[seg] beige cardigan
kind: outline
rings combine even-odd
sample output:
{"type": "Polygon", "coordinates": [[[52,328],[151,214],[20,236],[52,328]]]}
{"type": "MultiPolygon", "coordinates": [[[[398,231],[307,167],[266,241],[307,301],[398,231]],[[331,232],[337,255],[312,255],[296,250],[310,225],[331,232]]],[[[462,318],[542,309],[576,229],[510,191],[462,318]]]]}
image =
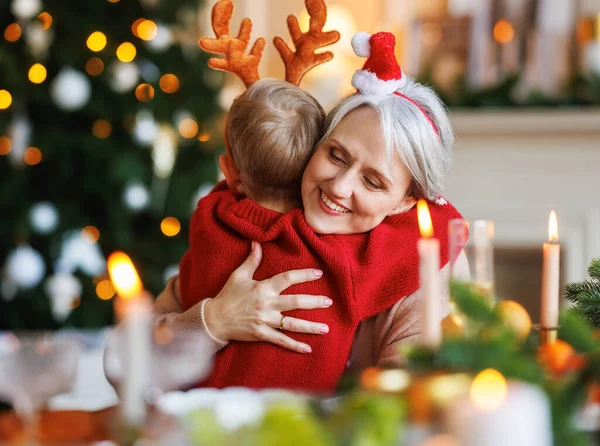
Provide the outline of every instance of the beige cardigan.
{"type": "MultiPolygon", "coordinates": [[[[420,334],[419,320],[419,310],[420,290],[401,299],[389,309],[362,322],[357,331],[353,345],[349,367],[358,370],[371,366],[388,367],[397,367],[403,365],[404,360],[401,354],[400,348],[402,344],[409,344],[417,342],[420,334]]],[[[203,312],[204,305],[209,299],[203,300],[185,312],[183,312],[175,290],[176,276],[169,280],[165,289],[157,298],[153,307],[155,314],[155,325],[164,324],[174,330],[196,329],[204,331],[212,341],[212,346],[215,353],[226,346],[227,342],[220,341],[211,335],[204,321],[203,312]]],[[[455,265],[455,273],[461,277],[469,277],[469,266],[465,255],[462,251],[455,265]]],[[[447,316],[449,307],[449,292],[447,286],[442,286],[442,314],[447,316]]],[[[442,283],[447,283],[450,275],[449,263],[440,272],[442,283]]]]}

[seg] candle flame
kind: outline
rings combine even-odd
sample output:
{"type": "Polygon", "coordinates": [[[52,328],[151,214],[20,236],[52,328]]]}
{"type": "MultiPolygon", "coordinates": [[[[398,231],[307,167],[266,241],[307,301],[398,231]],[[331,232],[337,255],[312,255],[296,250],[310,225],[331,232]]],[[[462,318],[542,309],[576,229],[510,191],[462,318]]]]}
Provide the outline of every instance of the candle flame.
{"type": "Polygon", "coordinates": [[[420,231],[422,237],[429,238],[433,237],[433,228],[431,218],[426,201],[422,199],[419,199],[417,205],[418,219],[420,231]]]}
{"type": "Polygon", "coordinates": [[[142,293],[143,289],[142,283],[136,270],[129,256],[123,252],[118,251],[111,254],[108,258],[108,271],[114,287],[121,298],[126,299],[132,299],[138,296],[142,293]]]}
{"type": "Polygon", "coordinates": [[[553,209],[550,214],[549,221],[549,242],[554,243],[558,242],[558,230],[556,213],[553,209]]]}
{"type": "Polygon", "coordinates": [[[491,411],[501,406],[505,399],[508,392],[506,380],[501,373],[494,369],[485,369],[476,376],[473,381],[471,386],[470,395],[471,399],[476,406],[485,411],[491,411]]]}

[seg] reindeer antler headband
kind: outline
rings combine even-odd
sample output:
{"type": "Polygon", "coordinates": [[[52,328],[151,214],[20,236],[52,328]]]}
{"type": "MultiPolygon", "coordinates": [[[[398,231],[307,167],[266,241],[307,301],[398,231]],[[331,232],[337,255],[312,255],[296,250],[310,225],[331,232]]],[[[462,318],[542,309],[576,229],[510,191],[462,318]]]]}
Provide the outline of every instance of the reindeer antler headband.
{"type": "MultiPolygon", "coordinates": [[[[262,37],[256,40],[249,54],[245,53],[251,38],[252,24],[251,19],[243,18],[237,38],[231,37],[229,28],[234,8],[232,0],[218,0],[212,10],[212,26],[217,38],[202,37],[197,44],[205,51],[225,55],[225,59],[213,58],[209,59],[208,64],[211,68],[230,72],[238,75],[247,87],[259,79],[258,68],[266,42],[262,37]]],[[[287,23],[296,51],[292,51],[281,37],[275,37],[273,43],[283,59],[286,70],[286,81],[298,86],[304,75],[313,68],[332,59],[334,55],[329,51],[316,54],[315,50],[332,44],[338,41],[340,37],[339,32],[335,31],[322,32],[323,27],[326,21],[327,11],[324,0],[304,0],[310,17],[310,27],[307,33],[301,32],[296,15],[288,16],[287,23]]]]}

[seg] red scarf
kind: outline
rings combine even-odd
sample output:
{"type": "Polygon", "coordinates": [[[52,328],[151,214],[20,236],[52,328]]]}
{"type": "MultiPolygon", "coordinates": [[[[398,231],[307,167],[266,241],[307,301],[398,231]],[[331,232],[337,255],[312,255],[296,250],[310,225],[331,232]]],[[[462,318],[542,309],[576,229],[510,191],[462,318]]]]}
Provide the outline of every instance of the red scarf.
{"type": "MultiPolygon", "coordinates": [[[[213,374],[199,386],[211,387],[244,386],[254,388],[276,387],[316,392],[330,392],[334,390],[347,364],[355,332],[360,322],[387,309],[403,297],[417,291],[419,283],[417,241],[420,237],[415,207],[408,212],[389,217],[368,233],[352,235],[316,235],[307,224],[300,208],[283,214],[260,207],[249,199],[243,198],[229,190],[220,190],[216,190],[201,200],[192,218],[190,230],[190,248],[181,262],[180,275],[182,306],[184,311],[203,299],[216,296],[236,268],[246,259],[250,252],[250,240],[261,242],[263,250],[263,259],[254,277],[259,281],[288,270],[319,267],[325,273],[321,279],[289,287],[283,294],[325,295],[333,299],[333,305],[326,309],[289,311],[285,315],[328,324],[330,331],[324,335],[285,333],[312,347],[312,353],[305,354],[295,353],[266,342],[232,342],[216,355],[213,374]]],[[[440,241],[442,267],[448,262],[448,221],[461,216],[453,206],[430,203],[429,207],[436,236],[440,241]]]]}

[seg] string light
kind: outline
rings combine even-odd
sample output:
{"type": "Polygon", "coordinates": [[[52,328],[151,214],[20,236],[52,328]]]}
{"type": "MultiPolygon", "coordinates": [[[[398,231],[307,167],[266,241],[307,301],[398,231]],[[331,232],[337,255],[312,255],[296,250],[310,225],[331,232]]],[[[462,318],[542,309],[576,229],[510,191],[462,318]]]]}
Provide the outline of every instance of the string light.
{"type": "Polygon", "coordinates": [[[10,42],[14,42],[18,40],[21,36],[22,34],[22,30],[20,26],[16,23],[11,23],[13,24],[8,25],[6,29],[5,30],[4,36],[6,40],[10,42]]]}
{"type": "Polygon", "coordinates": [[[0,90],[0,110],[6,109],[9,108],[12,103],[12,95],[6,90],[0,90]]]}
{"type": "Polygon", "coordinates": [[[131,62],[136,56],[136,49],[134,45],[129,42],[123,42],[117,49],[116,54],[118,59],[122,62],[131,62]]]}
{"type": "Polygon", "coordinates": [[[121,0],[108,0],[109,2],[115,4],[113,3],[117,3],[121,0]]]}
{"type": "Polygon", "coordinates": [[[35,84],[41,84],[46,79],[47,73],[46,68],[41,64],[36,62],[30,69],[28,75],[30,81],[35,84]]]}
{"type": "Polygon", "coordinates": [[[198,140],[201,142],[206,142],[210,140],[210,134],[206,132],[203,132],[198,136],[198,140]]]}
{"type": "Polygon", "coordinates": [[[115,291],[113,286],[110,280],[104,279],[97,284],[96,289],[96,293],[98,297],[102,300],[110,300],[115,295],[115,291]]]}
{"type": "Polygon", "coordinates": [[[81,233],[82,239],[86,242],[90,244],[93,244],[97,242],[100,236],[100,232],[96,227],[92,226],[87,226],[82,229],[81,233]]]}
{"type": "Polygon", "coordinates": [[[131,30],[132,32],[135,37],[140,38],[140,36],[138,32],[138,28],[142,22],[143,23],[146,19],[144,18],[139,18],[132,23],[131,30]]]}
{"type": "Polygon", "coordinates": [[[137,86],[135,91],[135,95],[138,100],[142,102],[148,102],[154,98],[154,89],[150,84],[144,83],[137,86]]]}
{"type": "Polygon", "coordinates": [[[87,73],[91,76],[97,76],[101,74],[104,69],[104,65],[103,60],[97,57],[93,57],[87,61],[85,68],[87,73]]]}
{"type": "Polygon", "coordinates": [[[39,14],[38,19],[42,25],[42,26],[44,30],[48,30],[51,26],[53,22],[53,19],[51,15],[47,12],[41,12],[43,13],[39,14]]]}
{"type": "Polygon", "coordinates": [[[179,131],[181,135],[185,138],[194,138],[198,132],[199,129],[196,121],[188,118],[189,119],[183,119],[179,125],[179,131]]]}
{"type": "Polygon", "coordinates": [[[157,25],[153,21],[149,20],[144,20],[137,26],[137,33],[139,38],[145,41],[149,41],[155,38],[157,34],[158,30],[157,25]]]}
{"type": "Polygon", "coordinates": [[[40,163],[42,159],[42,154],[41,152],[38,148],[34,147],[28,147],[24,152],[24,162],[28,165],[32,166],[36,165],[40,163]]]}
{"type": "Polygon", "coordinates": [[[102,119],[94,122],[92,129],[92,133],[99,139],[104,139],[109,137],[112,131],[111,124],[107,121],[102,119]]]}
{"type": "Polygon", "coordinates": [[[106,47],[107,41],[105,34],[99,31],[95,31],[89,36],[86,43],[88,48],[92,51],[97,52],[101,51],[106,47]]]}
{"type": "Polygon", "coordinates": [[[159,81],[159,85],[162,91],[168,94],[176,92],[179,89],[180,85],[179,79],[173,74],[166,74],[161,77],[159,81]]]}
{"type": "Polygon", "coordinates": [[[7,137],[0,137],[0,155],[6,155],[10,153],[12,149],[12,144],[11,140],[7,137]]]}
{"type": "Polygon", "coordinates": [[[181,224],[176,218],[172,217],[167,217],[161,221],[161,231],[167,236],[171,237],[176,235],[180,232],[181,224]]]}

